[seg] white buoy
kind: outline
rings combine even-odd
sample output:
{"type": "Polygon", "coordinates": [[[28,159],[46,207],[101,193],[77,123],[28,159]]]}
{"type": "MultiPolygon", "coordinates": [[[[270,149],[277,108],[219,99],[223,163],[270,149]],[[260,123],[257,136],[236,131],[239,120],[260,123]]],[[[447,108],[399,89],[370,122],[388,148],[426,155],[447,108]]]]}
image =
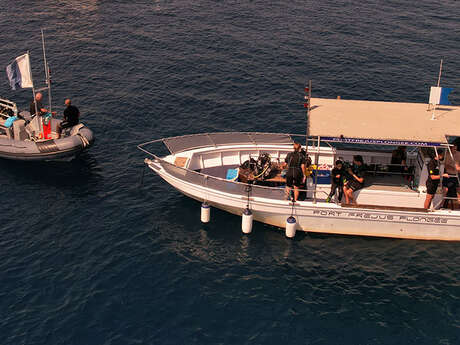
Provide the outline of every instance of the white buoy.
{"type": "Polygon", "coordinates": [[[295,236],[296,232],[296,218],[292,216],[291,216],[287,218],[286,223],[286,228],[285,233],[286,237],[291,238],[292,238],[295,236]]]}
{"type": "Polygon", "coordinates": [[[201,206],[201,222],[206,223],[208,223],[210,220],[210,206],[207,202],[203,202],[201,206]]]}
{"type": "Polygon", "coordinates": [[[242,229],[243,233],[247,234],[251,233],[252,229],[253,219],[253,215],[250,209],[248,208],[247,208],[243,211],[242,216],[242,229]]]}

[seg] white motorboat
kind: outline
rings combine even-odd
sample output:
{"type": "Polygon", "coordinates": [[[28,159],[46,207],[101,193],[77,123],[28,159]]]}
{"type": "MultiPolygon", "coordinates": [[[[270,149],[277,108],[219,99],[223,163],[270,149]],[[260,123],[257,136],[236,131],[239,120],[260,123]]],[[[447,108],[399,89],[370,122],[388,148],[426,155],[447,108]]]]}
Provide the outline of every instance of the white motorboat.
{"type": "Polygon", "coordinates": [[[433,200],[434,209],[424,209],[426,195],[427,163],[430,159],[428,152],[444,150],[449,154],[452,141],[460,134],[460,107],[448,106],[438,107],[435,111],[427,109],[427,104],[365,101],[311,98],[309,102],[308,140],[300,135],[265,133],[208,133],[166,138],[141,144],[137,147],[150,156],[144,160],[146,165],[172,186],[187,196],[218,208],[243,217],[244,210],[248,208],[254,220],[284,228],[288,217],[293,216],[295,230],[324,233],[432,240],[460,240],[460,209],[441,208],[445,199],[440,186],[433,200]],[[305,148],[314,163],[313,174],[307,179],[306,200],[294,202],[286,200],[284,188],[276,178],[255,181],[251,184],[241,182],[229,173],[237,169],[246,161],[264,154],[270,155],[272,163],[282,162],[291,149],[294,140],[306,143],[305,148]],[[360,154],[368,168],[364,187],[354,193],[357,204],[327,203],[326,199],[331,187],[328,173],[336,159],[351,161],[354,154],[360,154]],[[402,145],[408,147],[406,164],[412,168],[411,179],[406,175],[389,170],[393,148],[402,145]],[[162,156],[151,151],[159,144],[164,144],[170,152],[162,156]]]}

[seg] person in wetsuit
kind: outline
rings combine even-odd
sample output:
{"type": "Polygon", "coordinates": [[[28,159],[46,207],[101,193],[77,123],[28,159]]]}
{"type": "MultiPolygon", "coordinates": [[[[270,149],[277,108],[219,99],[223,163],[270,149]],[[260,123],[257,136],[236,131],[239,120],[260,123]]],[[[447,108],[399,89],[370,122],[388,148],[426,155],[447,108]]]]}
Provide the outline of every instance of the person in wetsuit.
{"type": "Polygon", "coordinates": [[[338,201],[340,202],[342,198],[343,194],[343,180],[345,172],[343,168],[343,163],[340,159],[335,162],[335,167],[332,169],[331,174],[331,190],[329,195],[326,200],[326,202],[330,202],[333,197],[335,195],[337,188],[338,190],[338,201]]]}
{"type": "Polygon", "coordinates": [[[305,155],[301,151],[301,146],[299,142],[294,142],[293,147],[295,151],[288,153],[285,159],[285,163],[282,165],[287,168],[286,179],[286,193],[289,197],[292,187],[294,190],[294,195],[293,202],[297,201],[299,196],[299,187],[305,182],[306,178],[304,173],[305,169],[305,155]]]}
{"type": "Polygon", "coordinates": [[[459,151],[460,142],[456,141],[451,147],[451,151],[452,155],[448,152],[446,152],[445,161],[444,160],[445,169],[444,171],[447,175],[447,177],[443,179],[442,183],[443,187],[443,192],[445,198],[450,190],[452,194],[456,192],[458,201],[460,204],[460,188],[459,183],[458,174],[460,174],[460,149],[459,151]]]}
{"type": "Polygon", "coordinates": [[[392,152],[390,171],[393,172],[400,172],[402,173],[407,172],[408,168],[407,167],[407,156],[406,147],[404,146],[397,146],[399,147],[392,152]]]}
{"type": "Polygon", "coordinates": [[[35,94],[35,99],[37,107],[35,108],[35,103],[33,99],[30,103],[29,111],[32,117],[35,115],[36,115],[36,109],[38,110],[38,115],[42,115],[47,113],[47,109],[43,107],[42,102],[42,94],[39,92],[35,94]]]}
{"type": "Polygon", "coordinates": [[[347,204],[351,202],[355,204],[355,200],[353,196],[353,192],[358,190],[362,188],[364,184],[364,166],[363,159],[361,155],[355,155],[353,158],[353,167],[348,168],[348,179],[344,183],[343,189],[347,204]]]}
{"type": "MultiPolygon", "coordinates": [[[[425,199],[424,208],[427,209],[430,207],[433,198],[439,185],[441,177],[439,169],[440,163],[444,159],[444,154],[440,151],[437,156],[431,159],[427,166],[428,170],[428,177],[426,181],[427,194],[425,199]]],[[[449,176],[447,173],[443,174],[443,179],[449,176]]]]}
{"type": "Polygon", "coordinates": [[[79,118],[80,114],[79,109],[71,104],[71,100],[66,98],[65,102],[66,108],[64,111],[63,116],[64,117],[62,122],[57,126],[57,130],[58,138],[60,138],[63,129],[72,127],[79,123],[79,118]]]}

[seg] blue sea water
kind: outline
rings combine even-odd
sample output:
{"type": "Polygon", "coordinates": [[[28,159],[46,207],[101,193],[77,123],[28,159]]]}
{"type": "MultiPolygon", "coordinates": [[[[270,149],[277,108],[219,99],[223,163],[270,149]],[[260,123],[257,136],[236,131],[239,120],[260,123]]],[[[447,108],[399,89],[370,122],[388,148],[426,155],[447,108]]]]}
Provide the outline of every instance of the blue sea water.
{"type": "MultiPolygon", "coordinates": [[[[200,204],[178,193],[149,172],[139,186],[144,155],[135,148],[138,143],[157,138],[208,131],[240,130],[300,133],[304,132],[303,88],[308,79],[313,79],[313,96],[396,101],[427,102],[429,87],[437,83],[440,58],[445,59],[441,85],[454,88],[450,101],[460,105],[460,3],[456,1],[298,1],[249,1],[121,0],[1,1],[0,19],[0,66],[5,66],[15,57],[30,50],[36,84],[43,83],[40,27],[45,29],[48,59],[52,71],[54,108],[62,112],[64,99],[70,96],[82,112],[82,120],[95,131],[97,142],[90,151],[71,163],[35,164],[0,161],[1,210],[0,255],[0,344],[460,344],[460,243],[302,234],[291,242],[276,228],[257,223],[251,236],[241,235],[241,218],[212,209],[212,222],[205,226],[199,222],[200,204]]],[[[14,100],[22,107],[28,107],[30,90],[10,91],[4,72],[0,96],[14,100]]]]}

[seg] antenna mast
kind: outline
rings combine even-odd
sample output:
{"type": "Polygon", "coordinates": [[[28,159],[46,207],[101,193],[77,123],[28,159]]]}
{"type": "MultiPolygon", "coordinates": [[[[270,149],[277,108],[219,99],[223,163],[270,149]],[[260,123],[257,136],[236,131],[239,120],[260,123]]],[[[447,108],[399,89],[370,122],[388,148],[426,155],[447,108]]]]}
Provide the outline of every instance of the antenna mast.
{"type": "Polygon", "coordinates": [[[442,70],[443,59],[441,59],[440,63],[440,67],[437,86],[438,87],[440,86],[440,82],[441,78],[442,70]]]}
{"type": "Polygon", "coordinates": [[[313,81],[309,80],[308,85],[308,87],[305,87],[305,93],[304,100],[305,98],[304,108],[306,108],[306,151],[308,154],[308,148],[309,128],[309,119],[311,107],[311,90],[312,82],[313,81]]]}
{"type": "Polygon", "coordinates": [[[52,107],[51,88],[51,82],[50,78],[49,67],[47,63],[45,48],[45,44],[44,33],[43,29],[41,29],[42,39],[42,45],[44,62],[45,74],[45,78],[48,89],[49,108],[49,112],[52,113],[52,107]]]}

